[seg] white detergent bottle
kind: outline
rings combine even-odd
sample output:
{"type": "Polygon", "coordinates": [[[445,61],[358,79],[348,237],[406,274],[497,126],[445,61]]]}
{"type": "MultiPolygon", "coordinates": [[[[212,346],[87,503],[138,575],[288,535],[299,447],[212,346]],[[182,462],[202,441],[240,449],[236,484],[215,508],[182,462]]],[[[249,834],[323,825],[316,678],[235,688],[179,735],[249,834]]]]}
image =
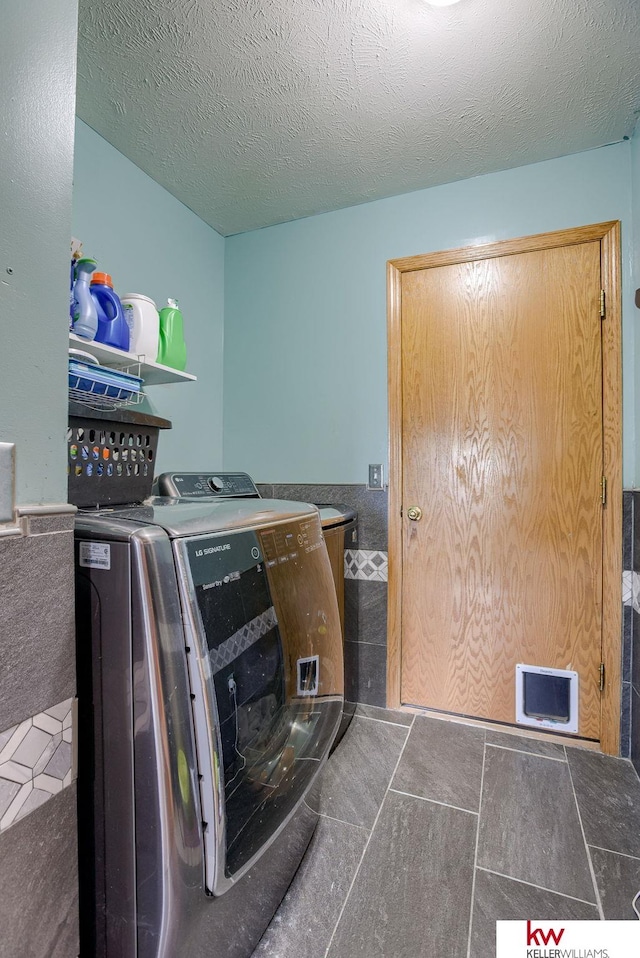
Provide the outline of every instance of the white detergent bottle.
{"type": "Polygon", "coordinates": [[[120,298],[130,332],[130,341],[129,352],[139,357],[143,357],[148,362],[156,362],[159,348],[159,315],[154,301],[145,295],[137,293],[124,295],[120,298]]]}

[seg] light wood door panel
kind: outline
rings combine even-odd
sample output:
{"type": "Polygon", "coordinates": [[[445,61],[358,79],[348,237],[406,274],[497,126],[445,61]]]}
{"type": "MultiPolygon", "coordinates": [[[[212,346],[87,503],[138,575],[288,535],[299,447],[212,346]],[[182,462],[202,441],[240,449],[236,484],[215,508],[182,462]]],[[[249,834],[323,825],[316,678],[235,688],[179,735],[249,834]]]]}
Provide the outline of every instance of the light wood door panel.
{"type": "Polygon", "coordinates": [[[580,675],[580,734],[598,739],[600,730],[598,677],[602,628],[602,509],[600,494],[603,461],[601,324],[599,315],[600,243],[592,242],[404,272],[401,281],[402,415],[402,640],[401,701],[506,722],[515,721],[515,663],[577,669],[580,675]],[[410,504],[422,507],[423,520],[411,523],[406,514],[410,504]]]}

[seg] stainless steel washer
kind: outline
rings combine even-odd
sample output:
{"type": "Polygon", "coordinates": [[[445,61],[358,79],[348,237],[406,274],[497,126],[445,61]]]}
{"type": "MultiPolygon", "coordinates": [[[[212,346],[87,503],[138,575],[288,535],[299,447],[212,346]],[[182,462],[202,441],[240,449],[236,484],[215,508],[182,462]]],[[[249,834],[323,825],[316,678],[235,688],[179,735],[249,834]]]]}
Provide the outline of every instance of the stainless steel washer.
{"type": "Polygon", "coordinates": [[[79,786],[83,953],[110,958],[248,958],[273,915],[303,855],[316,820],[303,800],[322,766],[338,728],[343,702],[343,660],[339,616],[331,572],[317,511],[308,504],[249,499],[191,502],[154,498],[140,506],[79,514],[76,523],[77,617],[81,740],[79,786]]]}

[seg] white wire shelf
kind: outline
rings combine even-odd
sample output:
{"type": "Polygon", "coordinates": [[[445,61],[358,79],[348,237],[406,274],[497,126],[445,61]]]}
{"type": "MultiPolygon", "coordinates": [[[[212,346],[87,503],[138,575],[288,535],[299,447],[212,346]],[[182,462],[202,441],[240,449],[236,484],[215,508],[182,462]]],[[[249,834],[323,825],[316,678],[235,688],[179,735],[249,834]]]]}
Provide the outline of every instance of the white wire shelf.
{"type": "Polygon", "coordinates": [[[146,386],[170,383],[197,381],[197,376],[162,365],[148,359],[144,356],[139,356],[99,343],[83,339],[73,333],[69,333],[69,340],[72,347],[86,351],[95,357],[101,365],[112,368],[127,371],[134,367],[138,368],[146,386]]]}

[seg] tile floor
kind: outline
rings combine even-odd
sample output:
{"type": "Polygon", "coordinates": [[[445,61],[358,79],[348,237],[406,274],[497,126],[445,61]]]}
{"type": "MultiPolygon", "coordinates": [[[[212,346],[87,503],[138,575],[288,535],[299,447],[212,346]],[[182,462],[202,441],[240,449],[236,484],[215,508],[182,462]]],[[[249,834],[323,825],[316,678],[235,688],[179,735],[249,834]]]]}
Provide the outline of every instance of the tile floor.
{"type": "Polygon", "coordinates": [[[640,780],[630,763],[586,750],[429,718],[358,705],[355,719],[325,768],[322,782],[308,801],[322,816],[304,861],[282,905],[255,952],[255,958],[488,958],[495,955],[495,919],[636,919],[630,903],[640,888],[640,780]]]}

